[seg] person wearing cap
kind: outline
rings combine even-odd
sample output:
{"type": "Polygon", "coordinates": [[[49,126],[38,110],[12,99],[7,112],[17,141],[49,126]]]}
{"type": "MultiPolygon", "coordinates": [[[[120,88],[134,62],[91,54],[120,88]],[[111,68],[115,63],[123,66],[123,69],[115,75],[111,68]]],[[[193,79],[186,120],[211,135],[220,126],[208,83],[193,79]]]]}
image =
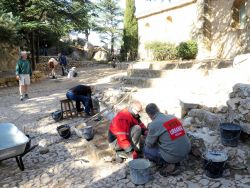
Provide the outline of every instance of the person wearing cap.
{"type": "Polygon", "coordinates": [[[16,68],[16,78],[19,82],[19,84],[20,100],[22,101],[29,98],[28,94],[28,90],[30,83],[30,77],[32,76],[32,72],[31,65],[29,61],[28,59],[27,61],[27,53],[26,51],[22,51],[20,55],[22,57],[17,61],[16,68]]]}
{"type": "Polygon", "coordinates": [[[56,76],[55,70],[58,64],[59,64],[58,61],[57,62],[54,58],[50,58],[48,62],[48,66],[51,71],[50,74],[52,77],[53,80],[54,78],[55,80],[56,76]]]}
{"type": "Polygon", "coordinates": [[[151,103],[146,106],[146,112],[152,121],[148,126],[148,133],[145,142],[144,151],[143,149],[144,156],[150,160],[155,162],[163,167],[159,174],[164,176],[169,175],[175,175],[179,172],[177,167],[181,161],[185,160],[191,149],[191,145],[189,140],[183,127],[181,122],[173,115],[167,115],[160,112],[156,104],[151,103]]]}
{"type": "Polygon", "coordinates": [[[140,102],[138,101],[134,101],[129,107],[124,109],[117,113],[117,114],[112,120],[109,127],[108,138],[109,144],[110,142],[110,147],[118,153],[122,153],[119,151],[122,151],[125,155],[124,159],[125,158],[129,157],[136,158],[139,156],[138,155],[141,151],[140,144],[141,136],[146,134],[147,130],[147,129],[143,123],[141,122],[139,113],[142,111],[142,106],[140,102]]]}
{"type": "Polygon", "coordinates": [[[68,90],[66,94],[66,97],[71,100],[76,101],[76,108],[78,112],[82,112],[83,110],[81,107],[80,109],[81,103],[83,104],[85,113],[86,113],[86,116],[90,116],[94,113],[93,108],[92,98],[91,97],[93,91],[94,93],[94,86],[80,85],[78,85],[68,90]]]}

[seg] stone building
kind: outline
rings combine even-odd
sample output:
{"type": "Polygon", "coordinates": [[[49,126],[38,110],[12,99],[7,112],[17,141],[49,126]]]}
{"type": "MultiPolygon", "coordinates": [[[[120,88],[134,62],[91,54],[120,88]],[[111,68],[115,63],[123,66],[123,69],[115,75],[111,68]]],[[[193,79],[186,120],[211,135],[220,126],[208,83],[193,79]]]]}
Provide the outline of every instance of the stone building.
{"type": "Polygon", "coordinates": [[[139,38],[139,48],[138,52],[140,59],[150,59],[150,54],[145,48],[145,44],[150,41],[157,41],[168,42],[177,44],[181,42],[193,39],[198,42],[199,51],[196,59],[219,58],[231,58],[242,53],[246,53],[250,51],[250,21],[249,23],[250,15],[250,2],[247,0],[182,0],[180,1],[174,1],[168,5],[163,6],[157,9],[138,14],[137,14],[139,38]]]}

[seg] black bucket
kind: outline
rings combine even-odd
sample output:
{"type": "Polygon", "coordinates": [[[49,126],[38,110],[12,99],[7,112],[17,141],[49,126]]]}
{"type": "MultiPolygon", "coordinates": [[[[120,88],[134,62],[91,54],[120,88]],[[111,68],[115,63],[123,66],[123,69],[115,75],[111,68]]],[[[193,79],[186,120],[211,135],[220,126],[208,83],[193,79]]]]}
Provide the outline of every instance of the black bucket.
{"type": "Polygon", "coordinates": [[[235,147],[238,145],[239,137],[240,139],[241,128],[240,126],[232,123],[224,123],[220,124],[221,141],[224,146],[228,146],[235,147]]]}
{"type": "Polygon", "coordinates": [[[62,125],[58,127],[57,128],[58,134],[65,139],[68,139],[71,135],[71,133],[69,125],[62,125]]]}
{"type": "Polygon", "coordinates": [[[203,153],[204,165],[204,169],[206,176],[210,177],[211,178],[218,178],[222,177],[224,169],[225,169],[227,158],[228,160],[228,156],[225,153],[221,152],[208,152],[204,154],[203,153]]]}

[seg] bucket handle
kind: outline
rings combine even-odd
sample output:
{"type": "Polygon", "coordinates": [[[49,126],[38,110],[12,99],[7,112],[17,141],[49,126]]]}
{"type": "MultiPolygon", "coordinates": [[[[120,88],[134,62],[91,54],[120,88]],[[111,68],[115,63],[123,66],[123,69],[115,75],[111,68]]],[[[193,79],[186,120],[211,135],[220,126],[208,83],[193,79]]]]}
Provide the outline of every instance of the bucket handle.
{"type": "Polygon", "coordinates": [[[223,138],[223,140],[227,140],[230,141],[240,137],[241,130],[240,133],[236,136],[232,138],[229,139],[223,138]]]}

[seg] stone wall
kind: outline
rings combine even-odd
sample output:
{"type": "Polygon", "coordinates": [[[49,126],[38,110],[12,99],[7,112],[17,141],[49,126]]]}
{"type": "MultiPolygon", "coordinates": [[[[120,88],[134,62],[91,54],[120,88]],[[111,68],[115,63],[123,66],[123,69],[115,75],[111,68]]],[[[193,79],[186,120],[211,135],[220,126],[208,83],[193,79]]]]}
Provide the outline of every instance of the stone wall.
{"type": "MultiPolygon", "coordinates": [[[[218,0],[199,0],[195,1],[185,1],[165,7],[160,8],[156,11],[137,16],[138,22],[139,44],[138,54],[141,59],[151,59],[151,54],[145,50],[145,44],[150,41],[155,41],[170,42],[178,44],[180,42],[193,38],[197,40],[199,49],[197,59],[230,58],[242,53],[246,53],[250,51],[250,34],[249,30],[250,26],[250,1],[245,1],[246,21],[244,26],[240,26],[240,24],[235,22],[233,11],[235,2],[241,2],[238,0],[230,0],[226,1],[218,0]]],[[[237,15],[235,16],[238,18],[241,16],[237,15]]]]}
{"type": "Polygon", "coordinates": [[[11,71],[15,70],[15,66],[18,59],[18,48],[16,47],[10,46],[6,44],[0,43],[0,72],[3,71],[11,71]]]}
{"type": "MultiPolygon", "coordinates": [[[[168,42],[177,43],[191,39],[190,33],[194,28],[194,24],[198,22],[197,17],[197,7],[195,3],[178,8],[174,8],[175,6],[167,11],[163,11],[160,13],[149,16],[148,17],[144,16],[137,15],[138,21],[139,45],[139,55],[141,59],[148,59],[150,58],[148,53],[145,49],[145,43],[152,41],[164,41],[168,42]]],[[[189,1],[192,2],[194,1],[189,1]]]]}
{"type": "MultiPolygon", "coordinates": [[[[49,71],[48,63],[47,63],[49,59],[53,57],[53,58],[57,59],[57,56],[40,56],[39,62],[40,63],[36,64],[36,70],[44,72],[46,74],[47,74],[51,71],[49,71]]],[[[69,58],[67,58],[68,62],[68,67],[74,67],[78,68],[81,67],[92,66],[96,64],[92,62],[94,61],[76,61],[69,58]]],[[[60,73],[60,66],[58,66],[56,71],[59,71],[60,73]]]]}
{"type": "Polygon", "coordinates": [[[250,134],[250,84],[237,84],[233,87],[233,91],[230,94],[230,98],[227,102],[228,108],[228,114],[227,119],[229,122],[233,122],[239,124],[242,128],[243,131],[249,134],[250,134]]]}
{"type": "Polygon", "coordinates": [[[193,124],[198,127],[208,127],[216,130],[220,123],[228,122],[238,124],[241,126],[243,132],[250,134],[250,84],[242,84],[240,83],[233,86],[233,91],[229,95],[229,99],[227,102],[227,106],[211,107],[210,108],[197,104],[193,104],[185,103],[181,102],[182,113],[182,117],[186,116],[185,123],[189,124],[193,124]]]}
{"type": "Polygon", "coordinates": [[[246,6],[246,11],[247,19],[245,27],[240,28],[240,26],[235,26],[232,15],[233,4],[236,0],[228,0],[226,1],[211,1],[211,23],[212,27],[211,40],[211,57],[219,57],[228,58],[233,57],[237,54],[242,53],[249,51],[250,47],[249,35],[249,28],[250,24],[249,22],[250,6],[250,2],[246,1],[245,8],[246,6]]]}
{"type": "MultiPolygon", "coordinates": [[[[0,78],[0,88],[8,87],[17,86],[19,85],[19,83],[16,79],[16,78],[15,74],[8,74],[1,77],[0,78]]],[[[32,77],[31,81],[32,83],[40,81],[46,78],[45,74],[43,72],[39,71],[34,71],[32,77]]]]}

